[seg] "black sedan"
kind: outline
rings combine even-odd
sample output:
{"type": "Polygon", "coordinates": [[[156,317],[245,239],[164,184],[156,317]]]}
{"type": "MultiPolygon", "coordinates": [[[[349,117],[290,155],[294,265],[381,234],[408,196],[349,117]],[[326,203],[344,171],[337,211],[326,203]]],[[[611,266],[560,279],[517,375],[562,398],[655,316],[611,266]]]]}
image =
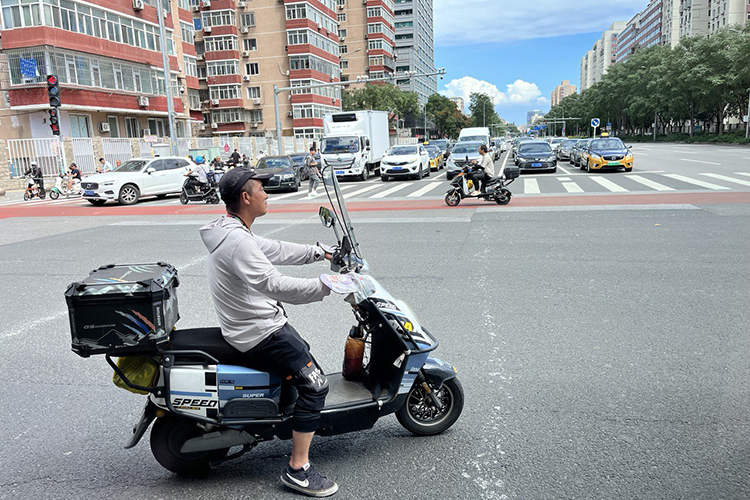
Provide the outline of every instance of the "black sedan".
{"type": "Polygon", "coordinates": [[[542,170],[556,172],[557,168],[557,158],[550,145],[544,141],[528,141],[519,144],[516,159],[516,164],[521,171],[538,171],[542,170]]]}
{"type": "Polygon", "coordinates": [[[254,170],[264,173],[270,173],[274,175],[265,186],[265,190],[269,192],[287,190],[295,192],[299,190],[302,178],[302,169],[297,167],[290,156],[261,157],[254,170]]]}

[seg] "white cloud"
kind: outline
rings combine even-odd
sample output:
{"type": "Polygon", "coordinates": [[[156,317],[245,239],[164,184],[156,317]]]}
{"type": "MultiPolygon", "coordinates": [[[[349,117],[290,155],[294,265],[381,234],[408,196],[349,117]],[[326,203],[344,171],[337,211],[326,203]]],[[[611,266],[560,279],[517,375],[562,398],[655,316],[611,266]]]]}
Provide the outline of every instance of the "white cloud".
{"type": "Polygon", "coordinates": [[[512,83],[507,85],[505,92],[499,90],[497,86],[488,82],[471,77],[467,76],[459,79],[455,79],[445,85],[445,89],[440,93],[448,97],[462,97],[468,106],[471,93],[484,93],[490,96],[496,106],[509,105],[516,105],[534,103],[546,104],[547,100],[542,94],[538,86],[534,83],[527,82],[519,79],[512,83]]]}
{"type": "Polygon", "coordinates": [[[519,2],[515,0],[440,0],[434,2],[434,28],[436,45],[450,46],[479,43],[511,42],[515,41],[603,31],[616,21],[628,21],[633,15],[646,6],[647,0],[636,1],[630,0],[581,0],[571,1],[549,0],[533,0],[533,2],[519,2]]]}

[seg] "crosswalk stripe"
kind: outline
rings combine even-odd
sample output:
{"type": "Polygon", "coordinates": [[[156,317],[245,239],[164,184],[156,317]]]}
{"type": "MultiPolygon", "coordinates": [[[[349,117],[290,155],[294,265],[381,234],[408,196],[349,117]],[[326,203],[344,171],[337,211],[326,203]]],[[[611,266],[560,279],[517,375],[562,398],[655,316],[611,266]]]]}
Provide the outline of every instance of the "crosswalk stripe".
{"type": "Polygon", "coordinates": [[[562,182],[563,187],[565,188],[567,192],[572,193],[581,193],[585,191],[577,184],[574,182],[570,181],[568,182],[562,182]]]}
{"type": "MultiPolygon", "coordinates": [[[[326,196],[326,192],[324,188],[320,187],[319,186],[319,191],[317,195],[313,195],[311,198],[325,197],[326,196]]],[[[342,191],[350,189],[358,185],[354,184],[348,184],[350,185],[339,186],[339,190],[342,191]]]]}
{"type": "Polygon", "coordinates": [[[407,183],[402,183],[390,188],[385,190],[370,197],[374,199],[383,198],[389,195],[414,184],[412,181],[407,183]]]}
{"type": "Polygon", "coordinates": [[[376,189],[381,186],[379,185],[374,185],[355,191],[354,191],[343,196],[345,200],[361,194],[365,193],[374,189],[376,189]]]}
{"type": "Polygon", "coordinates": [[[606,189],[612,192],[628,192],[628,190],[606,178],[595,176],[590,177],[590,179],[599,184],[606,189]]]}
{"type": "Polygon", "coordinates": [[[446,175],[446,173],[444,172],[439,174],[433,178],[436,180],[441,178],[442,177],[446,175]]]}
{"type": "Polygon", "coordinates": [[[406,196],[409,197],[418,197],[423,195],[443,184],[442,182],[433,182],[428,184],[420,189],[406,196]]]}
{"type": "Polygon", "coordinates": [[[271,196],[273,197],[269,196],[269,201],[273,201],[280,200],[297,196],[299,196],[303,193],[298,192],[294,192],[283,195],[275,196],[277,195],[271,196]]]}
{"type": "Polygon", "coordinates": [[[658,191],[674,191],[674,189],[672,188],[656,182],[640,176],[638,175],[627,175],[627,179],[628,178],[635,181],[643,185],[651,188],[658,191]]]}
{"type": "Polygon", "coordinates": [[[750,177],[750,173],[744,172],[735,172],[735,174],[739,175],[746,176],[750,177]]]}
{"type": "Polygon", "coordinates": [[[720,163],[707,161],[699,160],[695,160],[683,158],[680,158],[681,161],[685,161],[695,163],[707,164],[719,166],[721,165],[720,163]]]}
{"type": "Polygon", "coordinates": [[[524,194],[540,194],[540,191],[537,179],[524,179],[524,194]]]}
{"type": "Polygon", "coordinates": [[[714,178],[728,182],[739,184],[745,186],[750,186],[750,181],[741,180],[732,178],[724,175],[712,173],[703,173],[699,174],[702,175],[714,178]]]}
{"type": "Polygon", "coordinates": [[[674,179],[683,182],[714,190],[726,190],[731,188],[694,179],[678,174],[662,174],[666,177],[674,179]]]}

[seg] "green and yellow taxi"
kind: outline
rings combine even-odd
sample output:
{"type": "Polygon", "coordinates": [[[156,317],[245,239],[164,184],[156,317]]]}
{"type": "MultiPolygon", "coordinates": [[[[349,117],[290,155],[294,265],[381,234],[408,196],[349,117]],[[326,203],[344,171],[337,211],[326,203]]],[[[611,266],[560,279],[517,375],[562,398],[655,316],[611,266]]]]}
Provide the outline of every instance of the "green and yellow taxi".
{"type": "Polygon", "coordinates": [[[622,169],[626,172],[632,171],[634,160],[630,147],[626,146],[619,138],[613,137],[604,137],[591,140],[580,153],[579,166],[589,172],[610,169],[622,169]]]}
{"type": "Polygon", "coordinates": [[[442,152],[438,146],[432,145],[424,146],[428,152],[430,159],[430,170],[434,171],[438,171],[444,167],[444,157],[442,152]]]}

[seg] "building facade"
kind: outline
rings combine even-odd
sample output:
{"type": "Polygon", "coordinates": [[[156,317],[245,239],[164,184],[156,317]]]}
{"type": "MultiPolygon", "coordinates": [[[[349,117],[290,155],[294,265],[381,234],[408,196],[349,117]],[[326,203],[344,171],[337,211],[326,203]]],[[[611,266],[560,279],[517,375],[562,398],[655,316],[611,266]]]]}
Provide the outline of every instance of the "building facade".
{"type": "Polygon", "coordinates": [[[551,106],[556,106],[566,97],[576,93],[577,91],[577,86],[570,84],[570,80],[564,80],[560,85],[556,86],[552,93],[551,98],[551,106]]]}
{"type": "Polygon", "coordinates": [[[392,0],[336,0],[337,16],[341,36],[340,45],[341,58],[340,63],[342,81],[355,81],[358,77],[381,78],[392,75],[395,70],[394,53],[395,49],[394,16],[394,5],[392,0]]]}
{"type": "Polygon", "coordinates": [[[663,0],[664,5],[663,12],[663,33],[662,42],[673,47],[677,46],[682,38],[692,36],[708,36],[727,26],[743,24],[750,21],[750,3],[746,0],[663,0]]]}
{"type": "Polygon", "coordinates": [[[605,31],[600,39],[596,41],[593,48],[582,58],[580,67],[581,69],[581,91],[583,91],[599,82],[610,66],[616,62],[617,55],[618,39],[620,32],[624,30],[627,24],[626,22],[615,22],[605,31]]]}
{"type": "Polygon", "coordinates": [[[544,111],[538,110],[532,110],[527,112],[527,116],[526,125],[529,127],[533,126],[534,122],[539,119],[543,119],[545,115],[544,111]]]}
{"type": "MultiPolygon", "coordinates": [[[[395,6],[395,26],[396,56],[397,60],[396,69],[398,73],[410,72],[425,73],[435,72],[434,56],[433,0],[397,0],[395,6]]],[[[421,107],[425,105],[430,95],[437,92],[437,76],[431,76],[408,79],[399,79],[396,83],[403,90],[416,92],[421,107]]]]}
{"type": "Polygon", "coordinates": [[[459,111],[463,114],[465,113],[465,100],[461,97],[450,97],[450,100],[453,101],[456,105],[459,111]]]}
{"type": "Polygon", "coordinates": [[[2,116],[2,137],[8,139],[53,137],[48,122],[49,103],[45,75],[54,74],[59,78],[61,92],[60,123],[61,135],[69,137],[139,137],[145,134],[168,135],[166,85],[170,85],[173,91],[177,134],[183,137],[190,136],[189,94],[198,90],[199,84],[195,71],[196,52],[193,42],[181,40],[192,36],[192,29],[182,30],[183,20],[187,28],[192,27],[192,14],[186,1],[172,2],[164,20],[168,40],[161,40],[155,0],[111,0],[94,4],[77,0],[33,2],[25,0],[5,0],[2,4],[3,33],[0,57],[6,70],[0,74],[0,84],[4,90],[2,116]],[[169,81],[165,82],[162,58],[162,43],[168,50],[169,81]]]}
{"type": "Polygon", "coordinates": [[[627,24],[623,31],[619,34],[616,61],[619,63],[624,62],[638,49],[660,44],[662,43],[663,35],[663,22],[664,0],[651,0],[646,8],[634,16],[627,24]]]}

